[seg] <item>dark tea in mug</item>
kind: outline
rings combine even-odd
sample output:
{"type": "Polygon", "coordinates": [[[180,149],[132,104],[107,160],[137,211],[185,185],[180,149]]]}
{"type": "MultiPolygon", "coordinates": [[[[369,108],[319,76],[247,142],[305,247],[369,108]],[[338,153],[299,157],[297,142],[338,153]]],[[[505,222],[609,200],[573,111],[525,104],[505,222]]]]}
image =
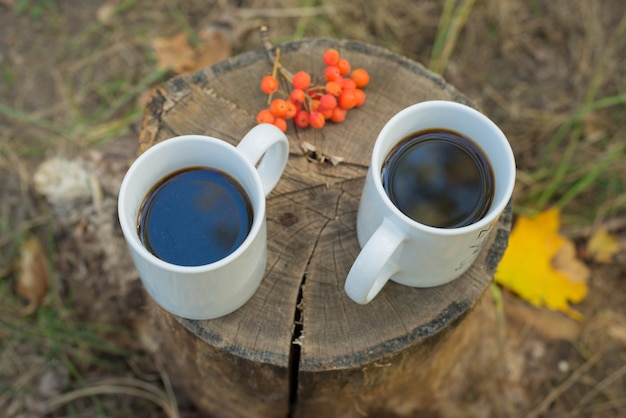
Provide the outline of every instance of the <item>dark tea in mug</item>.
{"type": "Polygon", "coordinates": [[[219,170],[206,167],[193,167],[177,171],[165,177],[154,186],[144,199],[139,211],[137,226],[140,239],[144,246],[157,257],[169,263],[185,266],[196,266],[212,263],[226,257],[237,249],[246,238],[251,228],[253,220],[253,206],[247,193],[237,181],[229,175],[219,170]]]}
{"type": "Polygon", "coordinates": [[[417,222],[434,227],[447,228],[456,228],[469,225],[481,219],[488,211],[492,203],[495,186],[493,170],[484,152],[470,139],[455,132],[442,129],[436,129],[416,132],[403,139],[389,151],[382,168],[382,176],[383,186],[390,199],[399,210],[417,222]]]}

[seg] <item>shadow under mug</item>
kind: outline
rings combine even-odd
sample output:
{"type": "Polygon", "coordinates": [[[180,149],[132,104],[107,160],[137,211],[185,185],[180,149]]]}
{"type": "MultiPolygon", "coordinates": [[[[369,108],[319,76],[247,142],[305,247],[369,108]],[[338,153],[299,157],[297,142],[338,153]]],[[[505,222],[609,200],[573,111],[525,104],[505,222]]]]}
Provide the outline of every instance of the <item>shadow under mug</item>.
{"type": "Polygon", "coordinates": [[[412,287],[431,287],[445,284],[461,276],[471,265],[478,255],[485,240],[511,198],[515,181],[515,162],[513,152],[507,139],[500,129],[487,117],[473,108],[455,102],[443,101],[426,101],[405,108],[391,118],[381,130],[375,143],[357,214],[357,236],[362,249],[350,270],[344,287],[348,296],[357,303],[368,304],[380,291],[388,280],[412,287]],[[394,205],[384,189],[381,171],[387,155],[398,143],[411,134],[428,130],[443,130],[452,131],[470,139],[482,149],[493,170],[494,180],[493,200],[486,214],[475,223],[455,228],[442,228],[425,225],[410,218],[394,205]]]}
{"type": "Polygon", "coordinates": [[[265,273],[267,253],[266,220],[266,197],[277,184],[287,163],[289,147],[287,137],[274,125],[262,124],[251,129],[236,147],[220,139],[199,135],[186,135],[169,139],[152,146],[135,160],[127,172],[122,182],[118,198],[118,213],[120,224],[132,258],[143,284],[150,295],[161,307],[174,314],[189,319],[212,319],[231,313],[247,302],[258,288],[265,273]],[[138,214],[142,203],[155,184],[170,174],[182,169],[199,166],[209,167],[223,171],[235,179],[245,190],[250,198],[254,215],[250,231],[239,247],[227,256],[212,263],[198,266],[182,266],[166,262],[154,255],[142,244],[137,231],[138,214]]]}

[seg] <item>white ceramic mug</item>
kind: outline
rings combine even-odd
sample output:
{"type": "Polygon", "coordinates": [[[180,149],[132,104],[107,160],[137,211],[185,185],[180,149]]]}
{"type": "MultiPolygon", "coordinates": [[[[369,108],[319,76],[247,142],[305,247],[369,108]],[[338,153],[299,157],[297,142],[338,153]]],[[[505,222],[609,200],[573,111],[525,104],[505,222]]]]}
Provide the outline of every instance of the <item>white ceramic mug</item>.
{"type": "Polygon", "coordinates": [[[141,279],[151,297],[162,307],[173,314],[190,319],[210,319],[222,316],[234,311],[248,301],[257,289],[265,273],[267,249],[266,226],[266,204],[265,197],[277,184],[287,163],[289,146],[286,136],[272,124],[255,125],[244,137],[236,147],[220,139],[198,135],[189,135],[172,138],[156,144],[138,157],[130,167],[122,182],[118,199],[118,215],[124,236],[141,279]],[[156,257],[142,244],[137,231],[138,212],[145,197],[154,185],[169,174],[184,168],[197,166],[212,167],[228,174],[239,182],[250,197],[254,215],[251,229],[242,244],[232,253],[221,259],[209,264],[197,266],[182,266],[169,263],[156,257]]]}
{"type": "Polygon", "coordinates": [[[515,165],[514,156],[509,143],[502,131],[488,118],[472,108],[455,102],[443,101],[426,101],[407,107],[392,117],[381,130],[375,143],[357,215],[357,237],[362,250],[352,266],[345,283],[345,291],[355,302],[363,304],[370,302],[379,292],[388,280],[412,287],[431,287],[445,284],[461,276],[471,265],[476,258],[486,238],[511,198],[515,180],[515,165]],[[484,217],[469,225],[456,228],[440,228],[421,224],[402,213],[392,202],[384,190],[381,173],[383,164],[389,152],[399,142],[412,133],[433,129],[443,129],[456,132],[472,140],[482,149],[493,169],[495,187],[492,203],[484,217]]]}

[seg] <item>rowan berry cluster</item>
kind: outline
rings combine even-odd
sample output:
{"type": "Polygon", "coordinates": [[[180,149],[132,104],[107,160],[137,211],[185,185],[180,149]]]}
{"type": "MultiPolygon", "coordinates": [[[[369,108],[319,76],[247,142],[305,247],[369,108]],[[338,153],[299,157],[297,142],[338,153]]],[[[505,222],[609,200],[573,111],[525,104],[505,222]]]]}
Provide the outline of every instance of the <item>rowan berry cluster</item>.
{"type": "Polygon", "coordinates": [[[336,49],[327,49],[323,54],[322,75],[319,82],[314,83],[310,74],[304,70],[292,74],[278,65],[279,54],[276,55],[273,73],[263,77],[260,86],[262,91],[268,95],[268,107],[258,113],[256,119],[257,123],[270,123],[278,127],[284,132],[287,128],[287,121],[292,119],[297,127],[306,128],[310,126],[314,128],[322,128],[328,120],[337,123],[345,121],[348,109],[359,107],[364,103],[366,95],[363,89],[368,85],[370,77],[367,71],[361,68],[352,70],[350,62],[339,54],[336,49]],[[289,86],[289,91],[280,90],[279,76],[283,77],[289,86]]]}

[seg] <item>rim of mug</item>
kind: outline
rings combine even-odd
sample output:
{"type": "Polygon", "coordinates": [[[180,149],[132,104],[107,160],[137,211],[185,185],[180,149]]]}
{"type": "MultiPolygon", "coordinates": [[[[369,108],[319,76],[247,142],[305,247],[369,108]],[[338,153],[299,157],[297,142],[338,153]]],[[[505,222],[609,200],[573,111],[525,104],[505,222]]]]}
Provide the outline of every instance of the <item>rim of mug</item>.
{"type": "MultiPolygon", "coordinates": [[[[379,139],[384,135],[388,135],[388,131],[392,129],[394,124],[408,114],[416,112],[421,108],[428,107],[432,109],[453,109],[460,112],[466,112],[479,119],[491,130],[493,134],[503,140],[505,153],[502,157],[510,161],[508,180],[502,187],[504,196],[512,196],[515,183],[516,168],[514,155],[508,140],[500,128],[490,119],[486,115],[471,107],[457,102],[442,100],[430,100],[413,104],[399,111],[387,121],[379,133],[373,148],[370,164],[375,188],[385,205],[394,215],[396,219],[400,220],[411,228],[418,229],[438,235],[456,235],[486,228],[491,225],[504,210],[511,199],[503,199],[491,205],[486,215],[476,222],[465,226],[454,228],[446,228],[427,225],[412,219],[395,206],[383,188],[381,170],[387,154],[392,147],[382,149],[383,145],[379,139]]],[[[447,129],[444,127],[432,127],[436,128],[447,129]]]]}
{"type": "MultiPolygon", "coordinates": [[[[148,260],[160,268],[179,273],[201,273],[216,270],[230,263],[248,249],[260,231],[266,208],[266,202],[265,195],[262,190],[262,183],[255,167],[231,144],[221,139],[204,135],[193,134],[172,137],[152,146],[136,158],[127,171],[122,181],[118,195],[118,218],[125,237],[133,237],[125,240],[144,258],[148,260]],[[254,184],[258,194],[258,207],[253,206],[254,219],[248,235],[235,251],[220,259],[211,263],[194,266],[185,266],[171,263],[161,259],[148,250],[142,243],[137,233],[137,213],[133,214],[132,223],[126,216],[122,219],[125,210],[122,206],[128,190],[128,186],[142,165],[155,154],[173,146],[180,142],[187,142],[196,141],[222,147],[235,155],[240,160],[241,164],[252,176],[254,184]]],[[[193,166],[182,165],[180,169],[193,166]]],[[[242,185],[248,194],[251,192],[242,185]]],[[[162,176],[167,176],[168,172],[162,176]]]]}

